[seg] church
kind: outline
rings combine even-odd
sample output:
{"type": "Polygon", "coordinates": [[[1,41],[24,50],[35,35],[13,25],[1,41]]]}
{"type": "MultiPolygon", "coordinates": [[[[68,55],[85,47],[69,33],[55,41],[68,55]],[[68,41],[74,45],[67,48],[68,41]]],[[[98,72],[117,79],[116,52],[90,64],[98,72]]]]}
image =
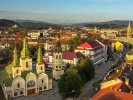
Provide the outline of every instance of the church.
{"type": "Polygon", "coordinates": [[[36,65],[32,63],[32,58],[30,57],[30,53],[28,47],[27,39],[25,37],[23,40],[23,46],[20,57],[18,55],[16,47],[15,48],[13,54],[13,60],[11,64],[6,67],[2,70],[0,72],[0,83],[3,91],[6,98],[7,99],[13,98],[21,96],[34,95],[32,94],[40,93],[40,92],[52,89],[52,74],[50,72],[46,72],[45,69],[45,67],[42,58],[42,54],[41,47],[39,47],[38,52],[36,65]]]}
{"type": "Polygon", "coordinates": [[[129,22],[127,30],[127,37],[132,37],[133,32],[132,29],[130,22],[129,22]]]}

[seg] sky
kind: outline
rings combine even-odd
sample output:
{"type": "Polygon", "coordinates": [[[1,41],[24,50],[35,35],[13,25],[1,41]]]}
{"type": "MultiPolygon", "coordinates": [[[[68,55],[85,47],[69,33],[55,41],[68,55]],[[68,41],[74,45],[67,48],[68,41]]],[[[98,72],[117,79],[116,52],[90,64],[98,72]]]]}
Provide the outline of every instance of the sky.
{"type": "Polygon", "coordinates": [[[21,20],[32,20],[43,21],[53,23],[68,23],[66,24],[73,23],[79,23],[96,22],[100,22],[114,20],[133,20],[133,11],[132,13],[133,7],[133,0],[0,0],[0,19],[4,19],[21,20]]]}

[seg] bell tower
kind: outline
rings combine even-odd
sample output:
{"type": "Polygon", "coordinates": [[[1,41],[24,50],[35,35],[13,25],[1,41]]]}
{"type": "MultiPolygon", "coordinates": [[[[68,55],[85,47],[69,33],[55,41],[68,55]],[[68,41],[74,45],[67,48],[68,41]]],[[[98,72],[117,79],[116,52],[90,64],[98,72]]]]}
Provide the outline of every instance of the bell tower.
{"type": "Polygon", "coordinates": [[[40,46],[39,46],[37,58],[37,64],[36,68],[37,74],[39,74],[46,71],[45,70],[44,64],[42,58],[42,50],[40,46]]]}
{"type": "Polygon", "coordinates": [[[13,60],[12,64],[13,62],[12,73],[12,77],[15,78],[17,76],[21,76],[21,65],[20,67],[19,62],[18,53],[16,47],[15,47],[13,55],[13,60]]]}
{"type": "Polygon", "coordinates": [[[53,52],[53,78],[56,80],[60,79],[60,77],[64,72],[62,61],[62,50],[60,40],[60,36],[58,33],[58,36],[56,40],[56,42],[57,40],[56,45],[53,52]]]}
{"type": "Polygon", "coordinates": [[[30,57],[30,53],[28,47],[27,39],[25,37],[23,40],[23,48],[21,52],[20,65],[22,67],[22,71],[31,71],[32,69],[32,58],[30,57]]]}

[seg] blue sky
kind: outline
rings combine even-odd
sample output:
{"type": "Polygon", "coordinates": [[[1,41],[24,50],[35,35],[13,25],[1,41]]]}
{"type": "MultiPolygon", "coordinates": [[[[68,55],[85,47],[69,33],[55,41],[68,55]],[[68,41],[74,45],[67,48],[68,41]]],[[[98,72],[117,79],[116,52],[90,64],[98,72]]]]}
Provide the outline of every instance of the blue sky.
{"type": "Polygon", "coordinates": [[[0,0],[0,18],[15,19],[26,19],[43,21],[55,23],[70,23],[89,22],[97,22],[113,20],[133,20],[133,12],[132,14],[133,6],[133,0],[0,0]]]}

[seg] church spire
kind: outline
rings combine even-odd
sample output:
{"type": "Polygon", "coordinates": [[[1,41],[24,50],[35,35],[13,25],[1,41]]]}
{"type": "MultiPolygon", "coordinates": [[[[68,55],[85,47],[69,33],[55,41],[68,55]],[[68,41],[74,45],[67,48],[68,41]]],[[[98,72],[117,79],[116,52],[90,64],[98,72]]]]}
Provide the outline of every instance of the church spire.
{"type": "Polygon", "coordinates": [[[60,34],[57,35],[59,36],[55,39],[57,40],[56,45],[54,49],[54,52],[62,52],[62,50],[60,40],[60,34]]]}
{"type": "Polygon", "coordinates": [[[23,42],[23,48],[21,52],[21,58],[30,57],[28,46],[26,37],[25,39],[24,37],[23,42]]]}
{"type": "Polygon", "coordinates": [[[38,51],[37,62],[38,64],[43,63],[42,56],[42,51],[40,45],[38,51]]]}
{"type": "Polygon", "coordinates": [[[132,34],[132,30],[130,22],[130,20],[128,25],[127,32],[127,37],[130,37],[132,34]]]}
{"type": "Polygon", "coordinates": [[[15,46],[13,57],[13,64],[14,66],[18,66],[19,64],[19,60],[17,50],[15,46]]]}

